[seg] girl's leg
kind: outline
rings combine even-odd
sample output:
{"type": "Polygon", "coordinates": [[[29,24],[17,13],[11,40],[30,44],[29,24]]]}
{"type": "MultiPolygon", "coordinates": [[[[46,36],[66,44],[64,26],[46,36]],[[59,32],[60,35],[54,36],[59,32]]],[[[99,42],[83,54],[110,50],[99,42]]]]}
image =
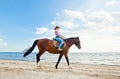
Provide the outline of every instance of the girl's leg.
{"type": "Polygon", "coordinates": [[[59,37],[54,38],[60,43],[58,47],[58,49],[61,49],[64,42],[63,39],[62,39],[59,37]]]}
{"type": "Polygon", "coordinates": [[[59,50],[60,48],[61,50],[63,43],[64,45],[64,41],[60,38],[59,50]]]}

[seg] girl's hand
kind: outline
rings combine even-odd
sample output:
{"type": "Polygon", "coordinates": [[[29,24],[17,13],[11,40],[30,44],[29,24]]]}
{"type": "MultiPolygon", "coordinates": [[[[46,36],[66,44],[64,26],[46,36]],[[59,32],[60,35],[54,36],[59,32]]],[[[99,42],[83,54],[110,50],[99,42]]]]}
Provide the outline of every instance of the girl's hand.
{"type": "Polygon", "coordinates": [[[65,39],[64,35],[63,37],[62,35],[62,39],[65,39]]]}

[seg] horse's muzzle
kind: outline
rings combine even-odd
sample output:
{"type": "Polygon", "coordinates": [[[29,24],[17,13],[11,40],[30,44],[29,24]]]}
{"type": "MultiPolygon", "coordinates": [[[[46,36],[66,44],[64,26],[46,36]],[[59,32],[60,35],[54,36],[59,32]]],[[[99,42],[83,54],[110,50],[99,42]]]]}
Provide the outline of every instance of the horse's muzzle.
{"type": "Polygon", "coordinates": [[[81,49],[81,46],[79,46],[78,49],[81,49]]]}

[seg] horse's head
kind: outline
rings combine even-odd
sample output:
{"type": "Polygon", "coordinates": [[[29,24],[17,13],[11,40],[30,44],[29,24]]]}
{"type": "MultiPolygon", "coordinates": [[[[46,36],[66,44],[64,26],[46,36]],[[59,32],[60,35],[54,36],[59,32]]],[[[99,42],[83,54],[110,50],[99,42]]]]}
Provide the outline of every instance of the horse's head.
{"type": "Polygon", "coordinates": [[[78,48],[79,50],[81,47],[81,46],[80,42],[79,37],[75,37],[77,38],[74,38],[74,43],[78,48]]]}

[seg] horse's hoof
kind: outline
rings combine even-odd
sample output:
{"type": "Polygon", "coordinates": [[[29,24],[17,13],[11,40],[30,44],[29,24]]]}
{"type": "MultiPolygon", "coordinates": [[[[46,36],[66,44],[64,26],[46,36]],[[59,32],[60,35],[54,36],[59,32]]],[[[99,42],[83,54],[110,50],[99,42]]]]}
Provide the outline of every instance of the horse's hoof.
{"type": "Polygon", "coordinates": [[[55,67],[56,69],[58,68],[56,67],[55,67]]]}
{"type": "Polygon", "coordinates": [[[41,62],[40,64],[38,60],[37,65],[37,66],[41,65],[41,62]]]}
{"type": "Polygon", "coordinates": [[[38,64],[40,60],[41,59],[37,59],[36,63],[38,64]]]}
{"type": "Polygon", "coordinates": [[[57,69],[57,66],[54,67],[57,69]]]}

